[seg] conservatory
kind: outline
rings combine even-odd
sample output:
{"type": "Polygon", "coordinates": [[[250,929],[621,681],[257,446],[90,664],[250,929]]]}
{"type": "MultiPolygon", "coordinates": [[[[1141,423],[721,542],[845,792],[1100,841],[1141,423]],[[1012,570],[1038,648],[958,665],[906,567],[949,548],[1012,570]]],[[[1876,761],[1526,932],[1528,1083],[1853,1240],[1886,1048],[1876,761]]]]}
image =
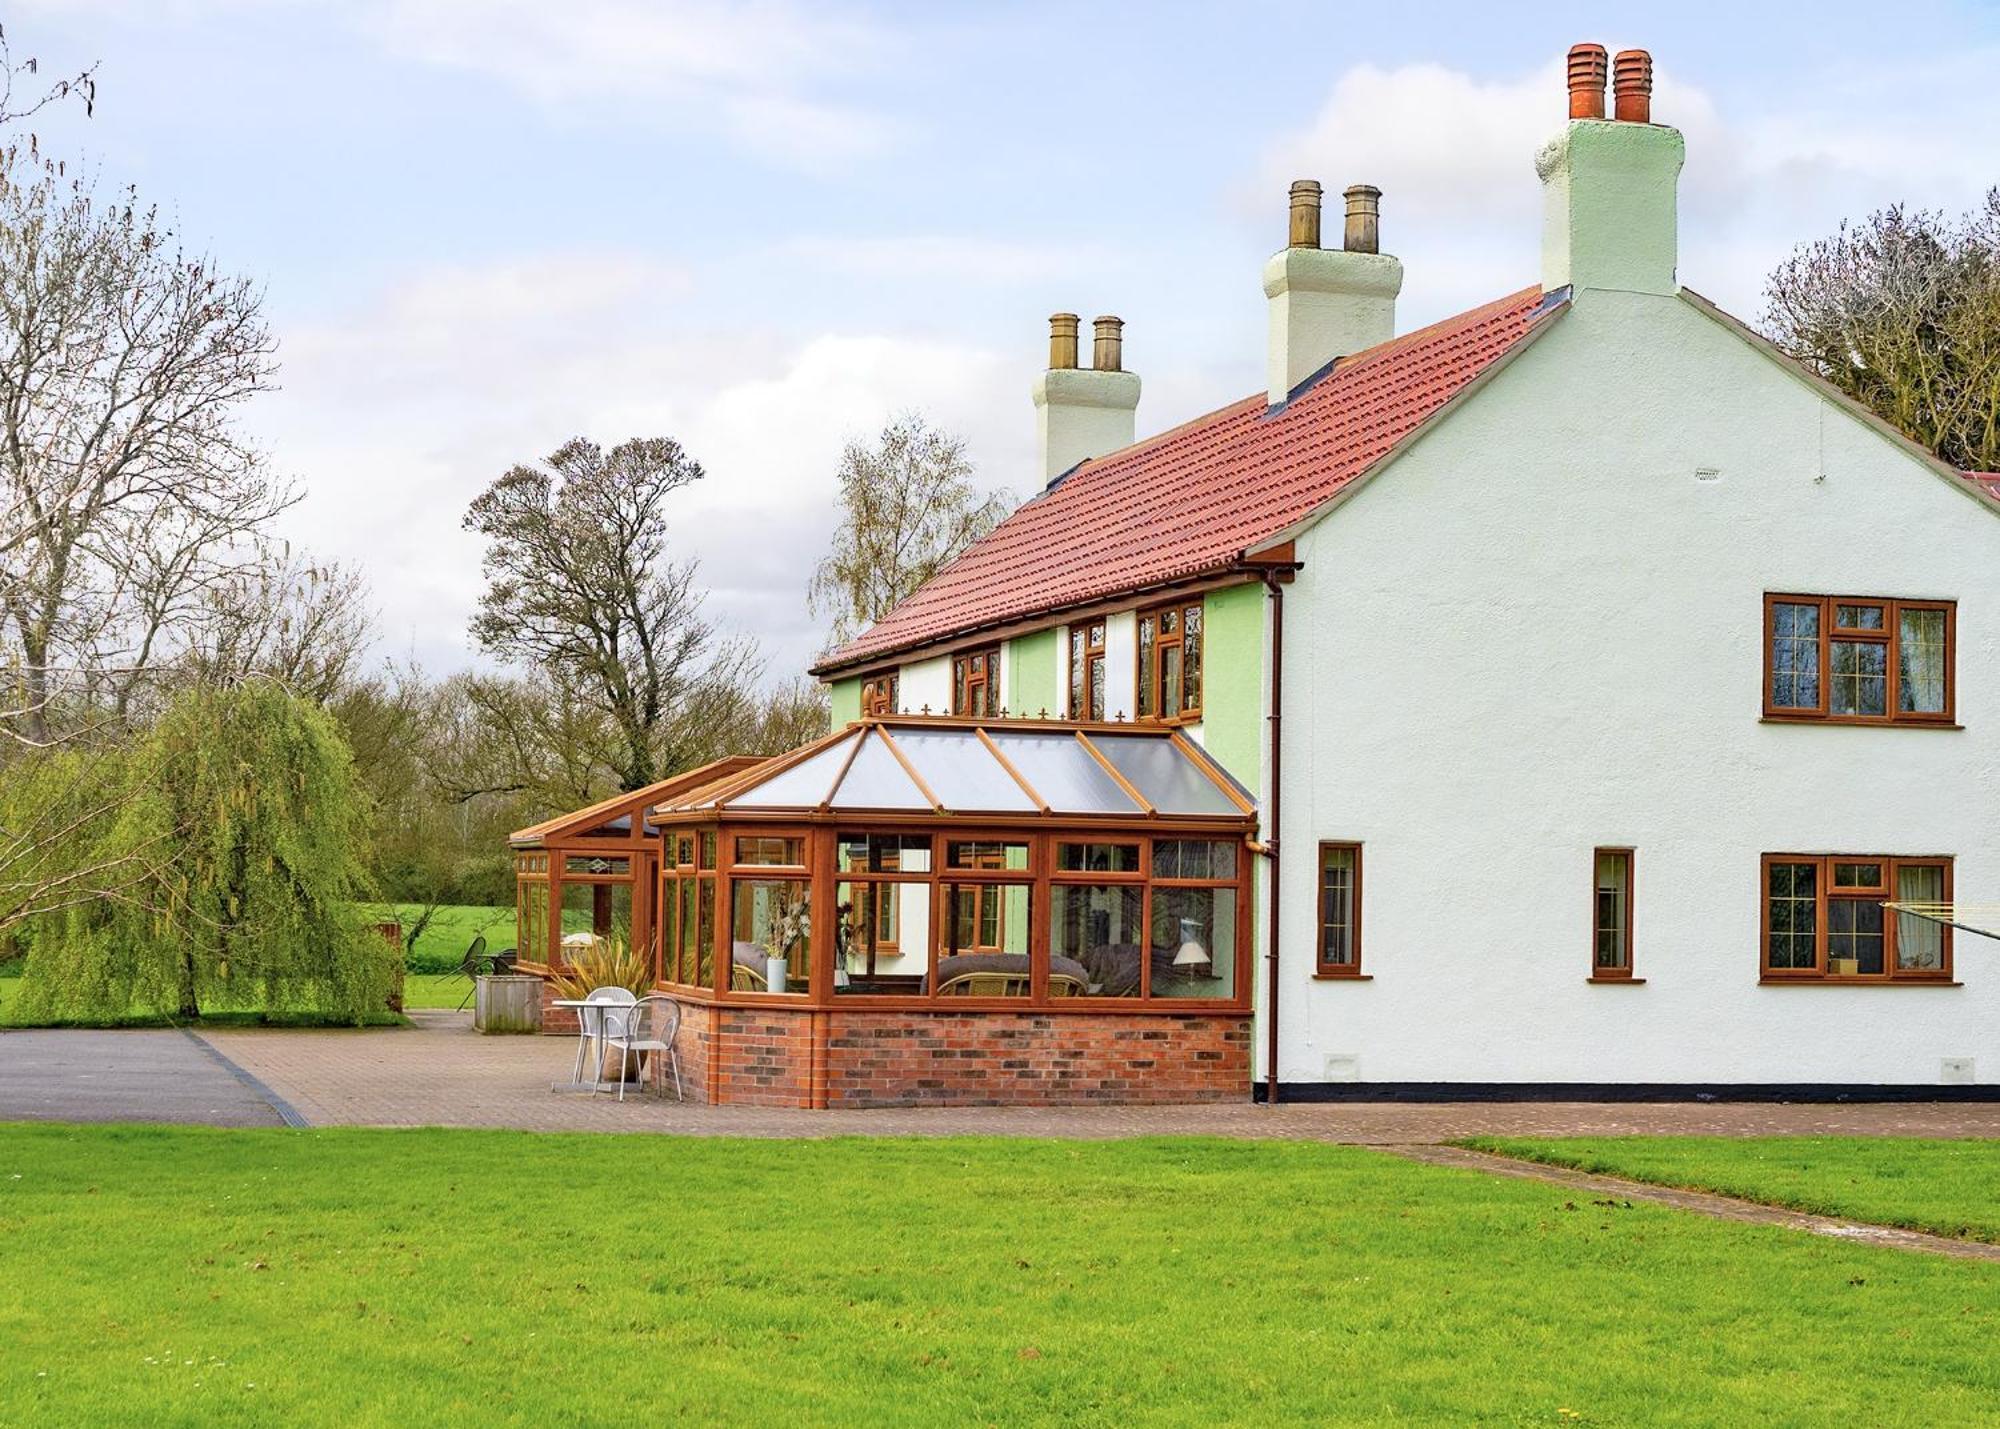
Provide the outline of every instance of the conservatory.
{"type": "Polygon", "coordinates": [[[790,754],[681,785],[652,803],[639,822],[656,883],[640,897],[660,987],[683,1003],[680,1058],[689,1083],[709,1100],[802,1106],[1205,1099],[1248,1095],[1254,805],[1249,795],[1185,733],[1165,727],[889,715],[860,721],[790,754]]]}

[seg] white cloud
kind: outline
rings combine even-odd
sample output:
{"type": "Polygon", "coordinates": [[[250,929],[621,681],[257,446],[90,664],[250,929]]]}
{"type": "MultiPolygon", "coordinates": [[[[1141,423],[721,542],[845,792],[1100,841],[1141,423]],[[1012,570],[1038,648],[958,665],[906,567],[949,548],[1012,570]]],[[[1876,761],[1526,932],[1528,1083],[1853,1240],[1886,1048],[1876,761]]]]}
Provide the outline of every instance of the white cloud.
{"type": "Polygon", "coordinates": [[[375,0],[360,16],[390,54],[416,62],[488,75],[551,107],[612,103],[632,117],[715,126],[751,150],[803,165],[835,161],[877,152],[893,141],[895,129],[884,117],[823,94],[846,79],[879,71],[897,49],[893,34],[833,7],[769,0],[744,5],[720,0],[472,0],[375,0]]]}

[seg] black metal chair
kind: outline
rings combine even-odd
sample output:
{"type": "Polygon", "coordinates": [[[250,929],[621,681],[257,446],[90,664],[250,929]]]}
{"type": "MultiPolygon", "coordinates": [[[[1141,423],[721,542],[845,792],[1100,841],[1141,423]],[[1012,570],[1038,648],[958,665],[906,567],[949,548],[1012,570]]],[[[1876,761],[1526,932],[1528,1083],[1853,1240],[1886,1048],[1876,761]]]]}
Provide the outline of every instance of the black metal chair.
{"type": "Polygon", "coordinates": [[[468,991],[456,1010],[462,1011],[476,993],[476,978],[489,971],[488,961],[485,953],[486,941],[482,933],[475,937],[462,958],[458,974],[468,980],[468,991]]]}

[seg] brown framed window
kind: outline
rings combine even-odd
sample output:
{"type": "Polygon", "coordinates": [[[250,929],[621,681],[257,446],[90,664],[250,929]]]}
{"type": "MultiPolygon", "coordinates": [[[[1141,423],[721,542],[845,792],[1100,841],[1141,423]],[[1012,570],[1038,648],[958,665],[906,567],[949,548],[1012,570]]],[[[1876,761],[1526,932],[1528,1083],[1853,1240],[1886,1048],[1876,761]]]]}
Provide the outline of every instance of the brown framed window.
{"type": "Polygon", "coordinates": [[[1323,842],[1319,845],[1318,948],[1318,973],[1327,976],[1358,976],[1361,970],[1361,913],[1362,845],[1351,842],[1323,842]]]}
{"type": "Polygon", "coordinates": [[[1851,723],[1952,724],[1955,720],[1956,602],[1840,596],[1766,594],[1764,712],[1767,718],[1851,723]]]}
{"type": "Polygon", "coordinates": [[[1595,979],[1630,979],[1633,975],[1633,911],[1632,907],[1634,851],[1628,848],[1600,848],[1594,850],[1594,929],[1591,977],[1595,979]]]}
{"type": "Polygon", "coordinates": [[[1078,720],[1101,721],[1107,719],[1105,648],[1106,623],[1102,618],[1071,626],[1069,630],[1068,703],[1069,717],[1078,720]]]}
{"type": "Polygon", "coordinates": [[[899,677],[894,672],[864,679],[861,695],[861,712],[864,717],[875,717],[893,715],[899,711],[899,677]]]}
{"type": "Polygon", "coordinates": [[[1000,646],[958,653],[952,659],[952,714],[961,716],[990,717],[1000,713],[1000,646]]]}
{"type": "Polygon", "coordinates": [[[1199,718],[1202,707],[1203,633],[1203,601],[1199,598],[1141,612],[1137,620],[1138,669],[1137,692],[1138,718],[1170,720],[1199,718]]]}
{"type": "Polygon", "coordinates": [[[1947,980],[1951,979],[1951,929],[1945,925],[1883,907],[1889,901],[1937,903],[1950,902],[1953,862],[1949,857],[1765,854],[1762,860],[1762,975],[1766,980],[1859,982],[1947,980]]]}

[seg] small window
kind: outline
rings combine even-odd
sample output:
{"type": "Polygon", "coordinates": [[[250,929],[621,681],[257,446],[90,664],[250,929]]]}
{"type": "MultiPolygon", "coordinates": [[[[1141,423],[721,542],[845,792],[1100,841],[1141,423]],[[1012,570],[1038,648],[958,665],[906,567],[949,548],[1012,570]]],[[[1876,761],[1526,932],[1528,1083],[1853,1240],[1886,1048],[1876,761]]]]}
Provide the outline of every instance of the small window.
{"type": "Polygon", "coordinates": [[[735,842],[735,861],[740,866],[762,866],[803,867],[803,840],[797,837],[759,837],[738,837],[735,842]]]}
{"type": "Polygon", "coordinates": [[[1954,721],[1955,603],[1843,597],[1768,595],[1766,599],[1765,716],[1790,720],[1935,724],[1954,721]]]}
{"type": "Polygon", "coordinates": [[[1202,709],[1203,637],[1203,603],[1199,598],[1139,614],[1137,625],[1138,664],[1137,679],[1138,718],[1171,720],[1199,718],[1202,709]]]}
{"type": "Polygon", "coordinates": [[[1001,706],[1000,669],[1001,657],[1000,646],[961,653],[953,657],[952,714],[982,718],[999,715],[1001,706]]]}
{"type": "Polygon", "coordinates": [[[1601,847],[1595,851],[1593,979],[1625,979],[1633,976],[1633,923],[1632,918],[1633,850],[1601,847]]]}
{"type": "Polygon", "coordinates": [[[881,717],[897,713],[899,708],[899,676],[893,673],[869,678],[863,682],[861,698],[861,714],[866,717],[881,717]]]}
{"type": "Polygon", "coordinates": [[[1949,858],[1904,858],[1876,855],[1786,855],[1766,855],[1763,861],[1763,974],[1766,979],[1859,982],[1948,979],[1950,975],[1950,927],[1930,919],[1886,908],[1888,902],[1943,904],[1949,902],[1952,864],[1949,858]]]}
{"type": "Polygon", "coordinates": [[[1325,842],[1320,845],[1319,932],[1318,969],[1323,976],[1359,976],[1361,965],[1361,887],[1362,849],[1358,843],[1325,842]]]}
{"type": "Polygon", "coordinates": [[[1138,845],[1123,843],[1062,843],[1058,845],[1057,870],[1063,872],[1138,874],[1141,870],[1138,845]]]}
{"type": "Polygon", "coordinates": [[[1029,846],[1026,842],[977,841],[950,841],[947,845],[946,867],[956,869],[1022,872],[1029,868],[1029,846]]]}
{"type": "Polygon", "coordinates": [[[1104,721],[1107,717],[1107,686],[1105,660],[1106,622],[1102,619],[1072,625],[1069,629],[1069,718],[1085,721],[1104,721]]]}

